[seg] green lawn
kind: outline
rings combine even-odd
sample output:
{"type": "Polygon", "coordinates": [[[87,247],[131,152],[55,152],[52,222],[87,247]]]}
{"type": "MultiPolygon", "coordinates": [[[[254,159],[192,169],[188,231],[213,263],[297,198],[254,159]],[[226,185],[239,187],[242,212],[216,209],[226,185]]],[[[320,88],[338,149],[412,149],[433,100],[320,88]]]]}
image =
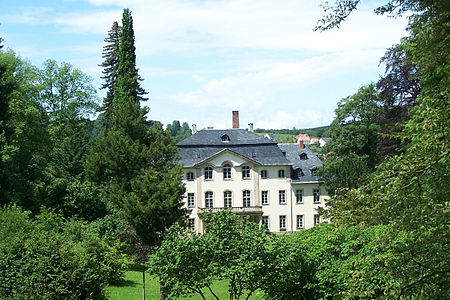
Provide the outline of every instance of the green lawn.
{"type": "MultiPolygon", "coordinates": [[[[126,272],[125,281],[119,285],[109,286],[107,289],[108,295],[111,300],[138,300],[142,299],[142,272],[130,270],[126,272]]],[[[148,274],[146,274],[146,299],[156,300],[160,298],[159,289],[159,283],[156,278],[149,278],[148,274]]],[[[218,281],[211,287],[220,299],[228,299],[227,285],[227,281],[218,281]]],[[[254,300],[263,298],[256,292],[250,299],[254,300]]],[[[178,298],[181,299],[202,299],[197,294],[189,298],[178,298]]],[[[205,292],[206,298],[209,299],[214,299],[212,295],[208,292],[205,292]]]]}

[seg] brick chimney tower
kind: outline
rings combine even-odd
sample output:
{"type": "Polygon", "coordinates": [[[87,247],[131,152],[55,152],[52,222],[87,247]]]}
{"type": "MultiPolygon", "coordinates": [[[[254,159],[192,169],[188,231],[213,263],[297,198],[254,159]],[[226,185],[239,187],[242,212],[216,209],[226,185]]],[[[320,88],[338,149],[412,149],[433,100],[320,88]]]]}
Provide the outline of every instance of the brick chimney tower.
{"type": "Polygon", "coordinates": [[[232,111],[232,128],[239,128],[239,111],[232,111]]]}

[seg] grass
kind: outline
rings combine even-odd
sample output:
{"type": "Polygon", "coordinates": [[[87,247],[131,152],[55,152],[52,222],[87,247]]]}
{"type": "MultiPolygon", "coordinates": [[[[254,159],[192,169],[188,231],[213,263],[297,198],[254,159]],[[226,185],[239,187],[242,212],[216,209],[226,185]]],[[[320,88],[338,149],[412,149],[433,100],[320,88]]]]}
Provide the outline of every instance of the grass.
{"type": "MultiPolygon", "coordinates": [[[[142,271],[128,270],[125,275],[125,280],[121,283],[117,285],[112,285],[107,288],[108,297],[112,300],[142,300],[142,271]]],[[[159,286],[159,282],[157,278],[151,277],[146,273],[146,299],[151,300],[156,300],[160,299],[159,286]]],[[[228,299],[227,282],[225,281],[217,281],[212,285],[212,289],[220,299],[228,299]]],[[[200,295],[196,294],[191,297],[182,297],[177,299],[201,299],[200,295]]],[[[261,299],[261,295],[258,296],[258,292],[248,299],[256,300],[257,299],[261,299]]],[[[210,293],[205,291],[205,295],[207,299],[215,299],[210,293]]]]}

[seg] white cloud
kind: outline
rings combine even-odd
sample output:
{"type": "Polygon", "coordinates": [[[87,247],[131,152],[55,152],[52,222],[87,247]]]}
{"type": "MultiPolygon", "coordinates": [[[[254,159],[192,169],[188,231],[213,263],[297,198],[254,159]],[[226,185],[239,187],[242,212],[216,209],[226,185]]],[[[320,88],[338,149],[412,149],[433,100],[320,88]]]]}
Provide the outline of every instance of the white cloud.
{"type": "Polygon", "coordinates": [[[384,52],[380,50],[356,50],[314,57],[306,60],[286,62],[275,64],[269,68],[253,72],[211,80],[198,89],[183,93],[175,93],[169,97],[179,103],[202,107],[209,106],[213,107],[219,105],[226,108],[242,109],[251,107],[258,108],[266,104],[274,105],[279,94],[285,90],[297,90],[308,86],[318,81],[330,79],[354,72],[359,72],[367,66],[376,67],[379,59],[384,52]]]}
{"type": "Polygon", "coordinates": [[[298,109],[298,110],[289,113],[281,110],[277,111],[269,117],[265,116],[255,122],[255,128],[276,129],[290,129],[294,127],[299,128],[315,127],[322,126],[325,124],[330,124],[333,119],[333,113],[328,112],[305,110],[298,109]]]}
{"type": "Polygon", "coordinates": [[[230,48],[239,49],[291,50],[302,49],[330,52],[335,51],[343,51],[351,49],[385,48],[391,45],[393,40],[398,39],[405,25],[405,19],[391,19],[374,15],[372,11],[360,9],[340,29],[322,33],[311,31],[324,13],[315,1],[288,0],[278,3],[268,0],[194,1],[176,0],[154,1],[140,1],[93,0],[89,2],[98,6],[95,10],[72,13],[58,12],[57,16],[49,17],[49,11],[30,10],[21,14],[25,21],[35,22],[36,17],[42,21],[46,15],[47,21],[64,27],[64,31],[85,34],[105,34],[114,20],[121,21],[121,7],[129,7],[132,12],[135,28],[137,48],[144,54],[188,51],[192,50],[199,51],[206,49],[230,48]]]}

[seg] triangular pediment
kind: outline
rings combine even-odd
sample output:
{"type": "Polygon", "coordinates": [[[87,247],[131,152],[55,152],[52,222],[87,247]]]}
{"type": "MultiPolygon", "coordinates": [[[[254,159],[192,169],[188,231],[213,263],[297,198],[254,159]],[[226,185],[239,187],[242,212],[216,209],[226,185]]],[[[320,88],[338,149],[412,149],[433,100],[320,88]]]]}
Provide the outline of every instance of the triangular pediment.
{"type": "Polygon", "coordinates": [[[205,165],[211,165],[217,167],[221,166],[227,162],[232,164],[234,166],[240,166],[246,164],[257,165],[261,164],[250,158],[237,153],[227,148],[220,151],[210,156],[195,164],[195,167],[201,167],[205,165]]]}

